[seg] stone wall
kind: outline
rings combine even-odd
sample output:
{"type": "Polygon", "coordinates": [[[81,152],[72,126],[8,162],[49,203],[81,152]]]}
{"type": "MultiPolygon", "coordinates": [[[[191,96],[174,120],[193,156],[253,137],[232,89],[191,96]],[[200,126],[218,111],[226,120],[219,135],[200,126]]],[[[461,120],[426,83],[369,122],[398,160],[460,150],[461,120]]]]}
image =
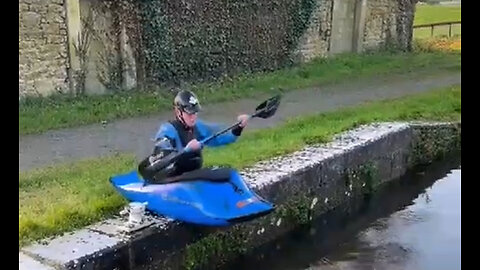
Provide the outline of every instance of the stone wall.
{"type": "MultiPolygon", "coordinates": [[[[69,59],[68,50],[73,51],[68,42],[73,43],[81,29],[80,18],[84,20],[90,7],[98,5],[99,1],[81,0],[68,1],[58,0],[19,0],[19,97],[30,95],[46,95],[57,92],[66,92],[70,89],[77,89],[78,81],[79,60],[76,54],[69,59]],[[74,10],[70,7],[65,9],[65,2],[82,6],[82,11],[68,17],[69,25],[67,30],[66,10],[74,10]],[[76,82],[70,82],[68,71],[71,65],[71,75],[76,82]]],[[[315,0],[316,4],[306,30],[302,34],[298,42],[293,48],[296,61],[307,62],[316,57],[325,57],[333,54],[338,50],[332,50],[332,40],[336,40],[335,44],[349,45],[343,42],[352,42],[352,46],[345,46],[347,51],[352,50],[356,52],[379,49],[388,44],[401,49],[409,49],[411,45],[413,20],[416,0],[337,0],[355,6],[353,15],[351,9],[339,9],[334,12],[334,0],[315,0]],[[354,31],[353,38],[341,35],[343,31],[354,31]],[[354,16],[353,26],[351,20],[341,20],[347,16],[354,16]],[[337,15],[340,20],[331,20],[337,15]],[[334,33],[333,28],[342,30],[334,33]],[[332,25],[336,21],[338,25],[332,25]]],[[[277,63],[281,57],[273,52],[287,53],[279,49],[286,44],[281,37],[285,32],[287,27],[281,24],[283,13],[276,13],[275,18],[268,9],[270,2],[265,2],[265,13],[257,14],[260,21],[250,26],[258,30],[267,31],[265,35],[248,36],[248,42],[241,38],[237,43],[247,47],[235,50],[225,49],[226,54],[251,54],[251,58],[260,66],[270,61],[267,67],[275,68],[282,66],[277,63]],[[259,42],[252,42],[260,36],[270,36],[259,42]],[[276,26],[270,29],[273,20],[276,26]],[[258,47],[252,47],[254,43],[258,47]]],[[[105,93],[105,83],[100,82],[98,74],[98,56],[105,42],[92,41],[84,83],[87,93],[105,93]]],[[[106,32],[111,24],[110,10],[102,10],[93,28],[106,32]],[[102,21],[108,21],[108,23],[98,23],[102,21]]],[[[120,53],[125,61],[127,57],[126,41],[130,38],[123,30],[119,48],[110,46],[106,51],[111,59],[111,53],[120,53]]],[[[135,88],[136,81],[127,85],[126,78],[137,78],[136,68],[128,74],[123,69],[122,88],[135,88]]],[[[211,53],[199,60],[209,63],[222,55],[211,53]]],[[[232,69],[231,73],[242,72],[242,69],[248,69],[248,65],[239,65],[238,70],[232,69]]],[[[199,80],[206,79],[206,74],[199,74],[199,80]]],[[[220,65],[217,73],[226,72],[220,65]]],[[[238,18],[234,18],[231,24],[237,25],[238,18]]],[[[213,73],[212,69],[201,69],[213,73]]],[[[152,17],[142,15],[152,21],[152,17]]],[[[172,66],[165,71],[173,71],[172,66]]],[[[191,73],[190,67],[184,69],[191,73]]],[[[246,56],[238,58],[248,60],[246,56]]],[[[177,51],[179,46],[174,46],[177,51]]]]}
{"type": "Polygon", "coordinates": [[[395,46],[402,49],[406,49],[410,48],[413,29],[412,30],[416,0],[368,0],[365,23],[365,29],[363,39],[363,49],[368,50],[377,49],[386,46],[395,46]]]}
{"type": "Polygon", "coordinates": [[[19,98],[28,95],[46,95],[55,92],[64,92],[68,91],[68,79],[67,70],[68,66],[67,41],[67,31],[66,18],[63,0],[19,0],[19,98]]]}
{"type": "Polygon", "coordinates": [[[315,57],[322,57],[326,56],[329,50],[331,30],[333,0],[318,0],[316,8],[311,19],[310,25],[300,40],[298,47],[298,54],[299,60],[303,62],[308,61],[315,57]]]}
{"type": "Polygon", "coordinates": [[[117,40],[115,34],[117,29],[114,24],[114,18],[110,8],[104,5],[104,2],[95,0],[81,0],[79,3],[82,20],[82,30],[85,35],[88,30],[89,38],[89,44],[87,51],[85,69],[85,82],[83,92],[87,94],[103,94],[107,93],[118,85],[116,78],[118,77],[116,72],[118,68],[115,64],[115,59],[118,55],[117,40]]]}
{"type": "MultiPolygon", "coordinates": [[[[412,32],[416,0],[366,0],[365,18],[356,18],[354,23],[363,25],[353,25],[354,31],[360,31],[359,35],[354,34],[353,47],[358,52],[369,50],[373,50],[385,47],[387,44],[404,50],[411,48],[412,32]],[[357,46],[355,37],[359,37],[360,46],[357,46]]],[[[316,57],[324,57],[329,55],[331,44],[333,9],[333,0],[318,0],[316,9],[313,16],[309,27],[300,40],[297,51],[300,62],[308,61],[316,57]]],[[[362,0],[355,0],[357,5],[356,9],[362,9],[362,0]]],[[[356,16],[361,16],[362,12],[357,11],[356,16]]]]}

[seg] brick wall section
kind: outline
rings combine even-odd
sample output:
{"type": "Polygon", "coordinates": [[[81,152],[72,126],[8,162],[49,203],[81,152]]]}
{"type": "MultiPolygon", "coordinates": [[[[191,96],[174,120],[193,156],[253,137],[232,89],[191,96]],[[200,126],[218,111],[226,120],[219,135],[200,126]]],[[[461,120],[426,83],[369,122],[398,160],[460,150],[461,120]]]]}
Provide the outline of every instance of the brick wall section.
{"type": "Polygon", "coordinates": [[[365,23],[365,28],[363,45],[366,50],[376,49],[388,45],[398,46],[399,48],[406,49],[410,47],[415,7],[416,0],[367,0],[367,11],[365,23]]]}
{"type": "Polygon", "coordinates": [[[28,95],[46,95],[55,92],[64,92],[68,91],[67,66],[68,68],[66,14],[63,0],[19,0],[19,98],[28,95]]]}
{"type": "Polygon", "coordinates": [[[308,61],[317,56],[325,56],[328,54],[332,24],[332,14],[333,0],[318,0],[316,8],[313,14],[308,28],[300,40],[297,52],[301,61],[308,61]]]}
{"type": "MultiPolygon", "coordinates": [[[[411,47],[412,30],[415,8],[415,4],[418,0],[367,0],[367,6],[364,31],[363,34],[363,50],[373,50],[381,48],[388,44],[396,46],[402,49],[407,49],[411,47]]],[[[332,25],[332,15],[333,0],[318,0],[316,9],[312,17],[309,27],[303,36],[298,46],[297,53],[301,61],[308,61],[313,58],[318,56],[322,57],[327,56],[330,48],[330,40],[332,25]]]]}
{"type": "Polygon", "coordinates": [[[396,11],[397,16],[396,21],[397,19],[397,43],[401,48],[406,49],[411,49],[412,44],[413,32],[413,26],[416,7],[418,0],[397,0],[398,4],[397,9],[397,13],[396,11]]]}

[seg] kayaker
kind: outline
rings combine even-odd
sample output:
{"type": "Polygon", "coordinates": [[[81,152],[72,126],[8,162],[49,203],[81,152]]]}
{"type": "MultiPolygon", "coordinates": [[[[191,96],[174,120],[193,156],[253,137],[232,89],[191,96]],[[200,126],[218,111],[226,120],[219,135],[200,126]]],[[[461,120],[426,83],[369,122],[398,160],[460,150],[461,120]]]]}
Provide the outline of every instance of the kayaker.
{"type": "MultiPolygon", "coordinates": [[[[139,171],[143,178],[150,181],[161,181],[161,178],[170,177],[201,168],[203,163],[201,148],[199,141],[211,135],[220,130],[220,126],[215,124],[207,123],[197,118],[198,114],[201,110],[201,106],[196,95],[192,91],[182,90],[176,94],[173,103],[173,110],[175,119],[162,124],[159,128],[155,136],[155,146],[152,154],[140,163],[139,167],[139,171]],[[182,156],[180,159],[159,171],[145,170],[152,163],[161,159],[167,160],[170,157],[187,146],[193,151],[182,156]]],[[[217,137],[206,143],[206,145],[212,147],[224,145],[235,142],[247,125],[248,121],[248,115],[242,114],[236,118],[241,122],[238,127],[217,137]]]]}

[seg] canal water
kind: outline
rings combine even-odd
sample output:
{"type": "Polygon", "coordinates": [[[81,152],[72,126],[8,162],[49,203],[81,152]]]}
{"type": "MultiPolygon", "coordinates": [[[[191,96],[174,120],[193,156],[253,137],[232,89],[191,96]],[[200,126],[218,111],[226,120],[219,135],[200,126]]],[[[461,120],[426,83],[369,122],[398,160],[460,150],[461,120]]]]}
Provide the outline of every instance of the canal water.
{"type": "Polygon", "coordinates": [[[224,267],[226,269],[325,270],[401,269],[408,270],[452,270],[461,269],[461,169],[459,157],[453,157],[428,166],[404,176],[401,180],[386,186],[373,196],[367,199],[359,199],[314,221],[309,225],[301,228],[274,242],[255,250],[224,267]]]}

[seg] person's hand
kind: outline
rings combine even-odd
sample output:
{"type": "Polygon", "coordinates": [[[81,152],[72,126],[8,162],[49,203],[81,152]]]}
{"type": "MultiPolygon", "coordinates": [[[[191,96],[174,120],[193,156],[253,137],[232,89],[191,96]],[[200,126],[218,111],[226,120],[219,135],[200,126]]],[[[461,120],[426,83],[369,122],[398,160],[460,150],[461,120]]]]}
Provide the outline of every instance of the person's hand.
{"type": "Polygon", "coordinates": [[[187,147],[193,151],[197,151],[197,150],[201,149],[201,145],[199,141],[196,139],[194,139],[190,141],[186,146],[187,147]]]}
{"type": "Polygon", "coordinates": [[[240,115],[237,118],[238,121],[240,121],[242,122],[238,125],[242,128],[246,127],[248,122],[249,116],[250,115],[244,114],[240,115]]]}

